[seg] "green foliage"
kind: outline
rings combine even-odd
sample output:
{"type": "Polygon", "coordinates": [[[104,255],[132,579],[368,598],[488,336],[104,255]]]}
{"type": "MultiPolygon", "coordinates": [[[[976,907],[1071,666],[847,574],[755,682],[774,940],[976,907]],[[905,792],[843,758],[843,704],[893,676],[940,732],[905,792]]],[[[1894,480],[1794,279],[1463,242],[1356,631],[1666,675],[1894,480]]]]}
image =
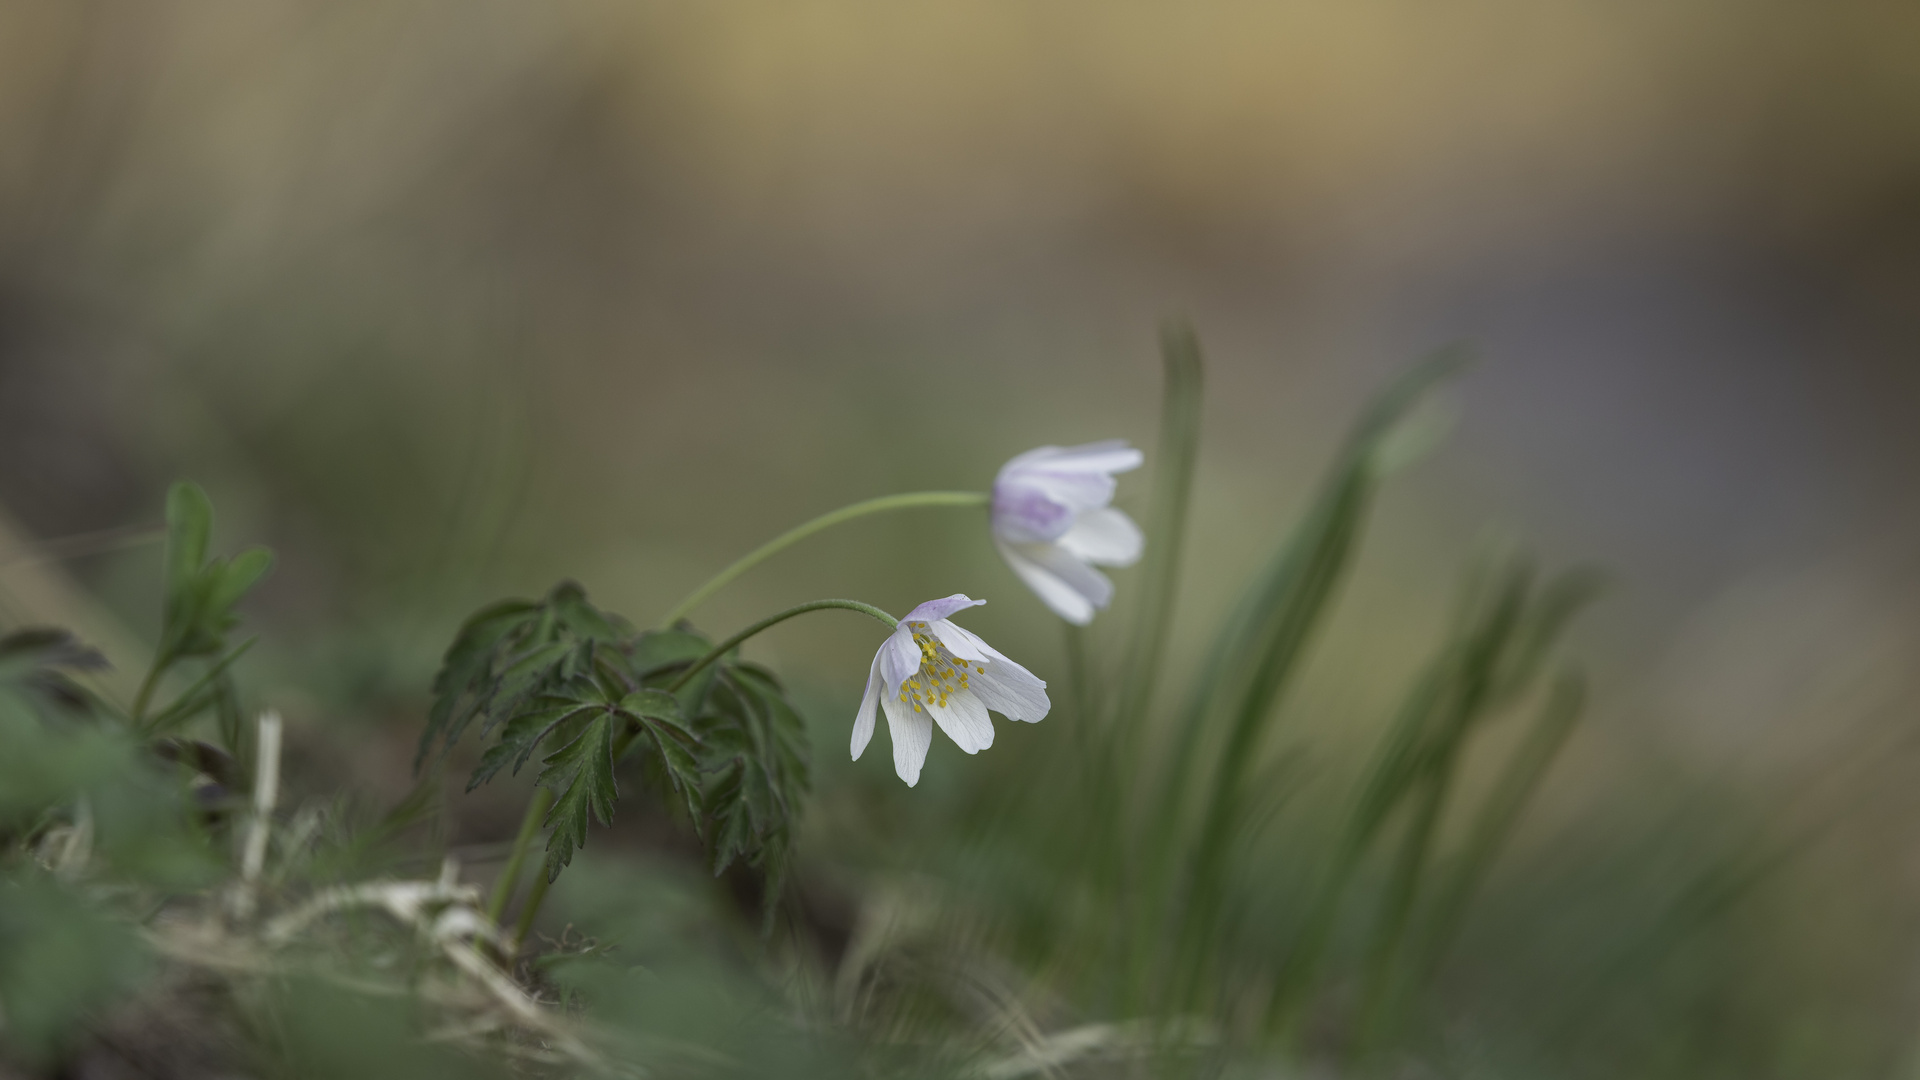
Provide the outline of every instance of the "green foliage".
{"type": "Polygon", "coordinates": [[[134,723],[152,734],[177,730],[210,709],[217,714],[222,742],[231,753],[240,754],[243,737],[240,708],[229,670],[252,642],[229,647],[228,636],[240,621],[234,606],[272,569],[272,554],[257,546],[229,558],[208,555],[213,518],[211,502],[196,484],[177,482],[168,494],[163,619],[159,645],[131,712],[134,723]],[[165,675],[184,660],[205,660],[204,674],[168,706],[149,716],[150,701],[165,675]]]}
{"type": "MultiPolygon", "coordinates": [[[[1114,678],[1100,678],[1094,635],[1069,635],[1074,682],[1119,689],[1107,702],[1079,693],[1068,768],[1050,722],[966,773],[997,778],[990,790],[928,784],[884,812],[910,815],[914,850],[793,870],[795,833],[811,787],[806,729],[777,678],[736,655],[740,642],[807,604],[715,643],[687,626],[643,632],[592,605],[577,584],[485,608],[462,625],[440,667],[415,769],[472,735],[481,745],[467,790],[538,760],[536,797],[489,907],[451,859],[438,879],[406,866],[399,838],[441,806],[437,769],[384,819],[356,815],[346,796],[256,818],[246,807],[233,683],[235,604],[268,569],[264,551],[210,559],[211,508],[191,484],[170,495],[165,630],[130,726],[86,691],[82,677],[105,660],[64,632],[26,629],[0,638],[0,1003],[9,1065],[76,1073],[72,1051],[127,1008],[151,973],[192,971],[228,1046],[222,1069],[302,1076],[477,1076],[516,1056],[532,1071],[678,1076],[1375,1074],[1408,1057],[1436,1075],[1551,1075],[1620,1031],[1629,1037],[1607,1060],[1638,1076],[1728,1074],[1728,1039],[1659,1011],[1779,1017],[1777,1004],[1744,1004],[1736,977],[1758,970],[1736,910],[1784,868],[1794,845],[1753,831],[1734,845],[1648,817],[1645,845],[1580,843],[1524,866],[1560,893],[1517,894],[1502,853],[1582,716],[1586,679],[1557,656],[1568,625],[1599,591],[1591,572],[1545,574],[1517,554],[1483,559],[1468,576],[1459,607],[1353,777],[1290,734],[1304,698],[1295,691],[1358,557],[1381,481],[1406,460],[1416,405],[1462,361],[1451,352],[1417,368],[1374,402],[1210,649],[1192,688],[1155,697],[1172,625],[1199,442],[1202,358],[1190,330],[1166,332],[1166,393],[1143,572],[1130,586],[1136,617],[1114,678]],[[767,916],[759,940],[730,913],[737,891],[663,865],[630,874],[577,865],[553,896],[573,923],[558,942],[497,933],[531,840],[547,829],[544,874],[521,922],[636,784],[700,835],[713,876],[742,863],[760,872],[767,916]],[[1485,1032],[1457,999],[1495,1000],[1476,980],[1502,982],[1511,1019],[1494,1053],[1458,1045],[1485,1032]],[[175,732],[211,710],[221,717],[227,752],[175,732]],[[187,662],[194,680],[162,707],[146,709],[163,678],[187,662]],[[256,835],[267,840],[245,872],[235,855],[256,835]]],[[[1731,1055],[1743,1074],[1761,1074],[1788,1037],[1761,1032],[1731,1055]]]]}
{"type": "Polygon", "coordinates": [[[26,628],[0,637],[0,692],[18,696],[23,704],[47,715],[74,718],[92,716],[98,705],[90,694],[71,677],[70,673],[102,670],[108,666],[104,656],[62,629],[26,628]]]}
{"type": "Polygon", "coordinates": [[[81,892],[41,874],[25,873],[0,878],[0,1005],[5,1011],[5,1048],[33,1064],[47,1063],[72,1042],[84,1018],[136,985],[151,961],[130,926],[96,909],[81,892]]]}
{"type": "MultiPolygon", "coordinates": [[[[542,957],[542,975],[608,1027],[612,1059],[637,1074],[678,1077],[823,1078],[898,1074],[860,1068],[859,1045],[845,1033],[806,1020],[770,981],[760,978],[742,956],[759,945],[736,934],[715,913],[713,886],[670,864],[617,865],[598,860],[585,862],[555,890],[556,904],[569,924],[591,928],[591,937],[570,943],[542,957]]],[[[940,1075],[917,1069],[911,1076],[940,1075]]]]}
{"type": "Polygon", "coordinates": [[[45,694],[50,668],[22,665],[27,654],[49,665],[93,663],[93,655],[61,635],[34,632],[12,635],[5,689],[29,693],[0,693],[0,836],[12,851],[0,863],[0,1007],[5,1008],[5,1048],[32,1063],[50,1060],[67,1048],[85,1018],[136,987],[152,962],[116,900],[154,889],[200,889],[210,881],[216,860],[192,821],[189,794],[133,734],[119,725],[74,722],[78,713],[65,685],[45,694]]]}
{"type": "Polygon", "coordinates": [[[737,858],[766,870],[768,898],[779,895],[794,827],[810,785],[805,726],[771,673],[755,665],[735,664],[718,670],[708,704],[695,723],[703,738],[712,869],[716,876],[737,858]]]}
{"type": "MultiPolygon", "coordinates": [[[[433,685],[434,703],[421,739],[416,768],[425,760],[437,740],[450,749],[476,718],[481,720],[481,737],[526,714],[528,702],[595,671],[601,646],[618,646],[633,633],[630,626],[593,608],[577,584],[563,581],[542,602],[508,601],[490,606],[467,619],[447,651],[433,685]]],[[[498,762],[476,784],[498,771],[498,762]]]]}
{"type": "Polygon", "coordinates": [[[547,873],[551,881],[571,860],[574,850],[585,843],[590,812],[604,824],[611,823],[617,794],[613,770],[614,717],[604,711],[592,717],[572,740],[544,758],[545,767],[537,781],[557,794],[547,820],[553,828],[548,844],[547,873]]]}
{"type": "Polygon", "coordinates": [[[510,601],[484,609],[464,623],[435,678],[435,700],[420,750],[422,761],[436,744],[448,748],[477,720],[480,737],[494,736],[467,783],[469,791],[506,770],[514,774],[536,754],[543,755],[538,783],[556,795],[548,814],[547,873],[551,881],[586,841],[590,819],[610,824],[619,794],[614,771],[631,754],[643,755],[650,786],[706,838],[716,875],[738,858],[767,870],[770,900],[778,894],[786,852],[807,786],[807,757],[802,725],[775,678],[762,669],[724,658],[688,673],[713,648],[708,639],[684,629],[634,633],[627,621],[593,608],[577,584],[561,583],[541,602],[510,601]]]}
{"type": "Polygon", "coordinates": [[[425,1019],[419,1001],[366,994],[318,978],[304,978],[269,987],[248,1004],[260,1014],[257,1021],[275,1035],[254,1055],[275,1074],[309,1080],[480,1080],[514,1075],[495,1059],[459,1051],[442,1041],[426,1041],[417,1036],[425,1019]]]}

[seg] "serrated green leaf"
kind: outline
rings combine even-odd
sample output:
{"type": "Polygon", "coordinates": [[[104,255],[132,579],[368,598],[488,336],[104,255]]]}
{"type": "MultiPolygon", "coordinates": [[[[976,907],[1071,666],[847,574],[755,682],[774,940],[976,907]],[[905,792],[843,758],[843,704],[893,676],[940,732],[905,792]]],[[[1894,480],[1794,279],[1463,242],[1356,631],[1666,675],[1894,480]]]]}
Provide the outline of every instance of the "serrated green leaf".
{"type": "Polygon", "coordinates": [[[678,728],[690,730],[678,699],[672,695],[660,690],[644,689],[628,694],[619,701],[619,708],[635,716],[668,724],[678,728]]]}
{"type": "Polygon", "coordinates": [[[575,582],[564,582],[551,591],[548,602],[557,620],[575,635],[589,640],[604,641],[621,641],[632,635],[632,628],[625,620],[606,614],[587,602],[584,590],[575,582]]]}
{"type": "Polygon", "coordinates": [[[512,719],[502,730],[499,742],[486,752],[470,778],[466,790],[470,792],[489,780],[510,762],[515,775],[542,741],[565,725],[590,711],[592,706],[571,702],[564,702],[520,714],[512,719]]]}
{"type": "MultiPolygon", "coordinates": [[[[540,708],[535,699],[557,693],[577,702],[610,703],[629,690],[631,681],[625,672],[622,634],[627,632],[623,620],[596,612],[578,586],[567,581],[551,591],[543,602],[511,601],[489,606],[468,619],[448,649],[433,684],[435,698],[415,762],[418,769],[436,743],[449,749],[479,717],[482,738],[526,712],[540,708]]],[[[516,757],[523,762],[525,746],[517,744],[511,752],[483,754],[479,783],[516,757]]]]}
{"type": "Polygon", "coordinates": [[[698,659],[711,649],[712,643],[698,634],[680,630],[646,631],[633,641],[633,664],[642,677],[651,677],[698,659]]]}
{"type": "Polygon", "coordinates": [[[603,825],[611,822],[618,793],[614,777],[612,745],[616,717],[604,713],[586,726],[574,739],[543,759],[544,769],[537,782],[555,792],[556,799],[545,821],[552,829],[547,846],[547,874],[552,881],[570,861],[575,850],[584,845],[591,818],[597,818],[603,825]]]}

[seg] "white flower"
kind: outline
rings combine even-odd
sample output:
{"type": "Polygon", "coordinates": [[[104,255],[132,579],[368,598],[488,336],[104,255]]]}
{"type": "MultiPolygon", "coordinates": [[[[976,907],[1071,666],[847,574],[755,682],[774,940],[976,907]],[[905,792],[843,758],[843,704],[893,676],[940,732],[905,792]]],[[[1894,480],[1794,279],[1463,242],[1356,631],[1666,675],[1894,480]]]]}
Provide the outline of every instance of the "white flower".
{"type": "Polygon", "coordinates": [[[993,487],[991,517],[996,546],[1015,573],[1058,615],[1076,625],[1088,625],[1097,609],[1108,607],[1114,593],[1111,581],[1092,566],[1127,566],[1139,559],[1143,542],[1140,530],[1126,514],[1109,506],[1117,484],[1112,475],[1141,466],[1143,455],[1119,439],[1066,448],[1045,446],[1017,456],[1003,465],[993,487]]]}
{"type": "Polygon", "coordinates": [[[987,710],[997,711],[1014,721],[1039,722],[1050,709],[1044,681],[945,618],[951,613],[986,602],[957,594],[919,605],[904,617],[876,654],[852,733],[851,754],[857,761],[874,733],[876,704],[884,706],[893,745],[896,773],[910,786],[916,785],[931,742],[932,725],[936,722],[965,753],[973,754],[992,745],[994,732],[987,710]]]}

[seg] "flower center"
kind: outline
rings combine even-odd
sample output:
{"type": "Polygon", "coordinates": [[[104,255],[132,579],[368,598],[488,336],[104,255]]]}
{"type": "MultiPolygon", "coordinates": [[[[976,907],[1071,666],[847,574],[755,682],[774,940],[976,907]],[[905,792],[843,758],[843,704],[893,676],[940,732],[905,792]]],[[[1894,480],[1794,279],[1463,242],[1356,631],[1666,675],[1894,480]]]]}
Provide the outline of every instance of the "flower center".
{"type": "Polygon", "coordinates": [[[975,673],[984,674],[984,664],[977,666],[966,660],[955,656],[932,634],[927,623],[911,623],[912,636],[922,655],[922,663],[915,674],[902,682],[898,698],[903,703],[911,701],[916,712],[921,711],[923,705],[945,707],[950,696],[968,688],[970,675],[975,673]]]}

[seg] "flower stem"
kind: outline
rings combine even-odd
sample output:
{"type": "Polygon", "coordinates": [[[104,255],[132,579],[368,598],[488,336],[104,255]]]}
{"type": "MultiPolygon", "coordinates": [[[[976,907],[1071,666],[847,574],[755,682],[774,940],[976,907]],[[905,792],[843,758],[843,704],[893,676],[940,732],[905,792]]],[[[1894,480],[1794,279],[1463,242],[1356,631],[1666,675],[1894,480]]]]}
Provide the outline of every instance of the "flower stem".
{"type": "Polygon", "coordinates": [[[921,507],[985,505],[991,497],[985,492],[916,492],[869,499],[825,514],[794,528],[767,542],[733,563],[688,596],[661,621],[663,626],[672,626],[725,586],[761,562],[803,539],[837,524],[876,513],[921,507]]]}
{"type": "Polygon", "coordinates": [[[137,692],[130,715],[130,719],[136,729],[141,726],[153,695],[167,666],[157,658],[155,662],[143,680],[137,692]]]}
{"type": "Polygon", "coordinates": [[[531,890],[515,926],[510,942],[512,955],[517,956],[534,922],[538,911],[553,881],[544,870],[536,872],[531,890]]]}
{"type": "Polygon", "coordinates": [[[529,802],[507,862],[496,884],[487,908],[487,917],[497,925],[503,916],[517,884],[526,855],[553,801],[551,789],[537,786],[529,802]]]}
{"type": "MultiPolygon", "coordinates": [[[[850,610],[869,615],[892,629],[898,626],[898,620],[877,607],[856,601],[840,599],[824,599],[801,604],[760,620],[727,639],[693,662],[665,691],[671,694],[679,692],[697,674],[753,636],[783,621],[813,611],[839,609],[850,610]]],[[[620,761],[638,734],[636,730],[624,731],[615,741],[612,750],[614,761],[620,761]]]]}
{"type": "Polygon", "coordinates": [[[750,638],[771,627],[796,616],[818,610],[844,609],[866,614],[883,623],[891,630],[897,627],[899,621],[879,608],[856,601],[841,599],[824,599],[801,604],[763,619],[738,632],[714,647],[685,670],[666,691],[673,694],[682,688],[699,672],[750,638]]]}

